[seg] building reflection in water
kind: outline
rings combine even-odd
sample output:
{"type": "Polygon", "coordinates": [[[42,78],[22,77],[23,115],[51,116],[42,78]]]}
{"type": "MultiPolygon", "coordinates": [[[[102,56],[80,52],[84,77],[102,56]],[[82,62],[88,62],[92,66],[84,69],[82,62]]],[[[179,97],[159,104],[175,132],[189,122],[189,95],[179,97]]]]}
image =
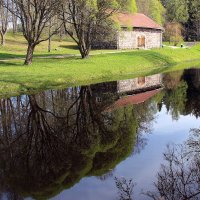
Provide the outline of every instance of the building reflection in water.
{"type": "Polygon", "coordinates": [[[158,94],[161,90],[163,86],[162,81],[162,74],[158,74],[154,75],[145,77],[140,77],[132,79],[117,81],[113,82],[94,85],[94,88],[98,88],[96,92],[96,99],[99,103],[103,101],[102,96],[99,92],[100,90],[104,93],[109,93],[111,92],[115,94],[115,102],[108,106],[107,111],[132,104],[133,105],[142,103],[153,97],[154,95],[158,94]]]}

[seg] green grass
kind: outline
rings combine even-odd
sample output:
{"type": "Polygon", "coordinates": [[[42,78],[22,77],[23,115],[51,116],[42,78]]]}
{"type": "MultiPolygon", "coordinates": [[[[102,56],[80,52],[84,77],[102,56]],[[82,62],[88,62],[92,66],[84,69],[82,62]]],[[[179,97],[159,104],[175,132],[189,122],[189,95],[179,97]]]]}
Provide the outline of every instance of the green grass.
{"type": "MultiPolygon", "coordinates": [[[[50,56],[54,55],[54,56],[58,55],[79,54],[79,51],[76,44],[69,38],[63,38],[61,41],[58,37],[54,37],[53,39],[52,37],[52,49],[50,53],[48,51],[48,42],[43,42],[38,45],[35,50],[34,57],[43,56],[50,56]]],[[[15,58],[24,58],[26,53],[27,47],[27,43],[21,33],[16,34],[14,35],[11,33],[7,33],[6,38],[6,45],[7,46],[3,47],[0,46],[0,60],[4,59],[15,58]]],[[[112,52],[114,51],[112,50],[94,50],[91,52],[95,53],[99,53],[112,52]]],[[[117,52],[117,50],[113,50],[116,52],[117,52]]]]}
{"type": "MultiPolygon", "coordinates": [[[[142,76],[156,73],[160,73],[171,70],[176,70],[191,67],[200,67],[200,44],[189,49],[172,49],[168,48],[153,50],[145,50],[108,54],[96,55],[92,56],[88,59],[83,60],[78,57],[65,58],[65,59],[48,58],[43,59],[39,58],[34,58],[32,66],[23,66],[23,60],[0,61],[0,96],[9,96],[26,93],[31,93],[39,90],[43,90],[53,88],[61,88],[71,86],[86,84],[129,78],[133,78],[137,76],[142,76]]],[[[24,41],[20,35],[16,42],[20,42],[21,47],[12,42],[14,37],[10,36],[10,45],[8,39],[6,48],[0,50],[0,59],[2,58],[6,59],[12,57],[24,56],[26,44],[22,45],[24,41]]],[[[36,55],[45,54],[44,48],[46,44],[41,44],[36,51],[36,55]]],[[[71,53],[78,50],[71,48],[67,48],[61,51],[64,55],[67,52],[71,53]]],[[[69,41],[63,41],[63,45],[69,43],[69,41]]],[[[55,46],[58,45],[58,41],[55,41],[55,46]]]]}

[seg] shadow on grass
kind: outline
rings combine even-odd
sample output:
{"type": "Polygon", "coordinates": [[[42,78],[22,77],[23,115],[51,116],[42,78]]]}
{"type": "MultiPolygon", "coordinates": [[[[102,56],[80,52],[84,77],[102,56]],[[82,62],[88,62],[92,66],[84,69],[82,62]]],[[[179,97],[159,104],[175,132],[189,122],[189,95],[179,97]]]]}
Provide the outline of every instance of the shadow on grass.
{"type": "Polygon", "coordinates": [[[59,45],[59,47],[69,49],[78,50],[78,46],[76,45],[59,45]]]}
{"type": "Polygon", "coordinates": [[[14,62],[8,61],[10,62],[4,61],[0,61],[0,67],[14,67],[12,66],[20,67],[18,66],[22,67],[26,65],[23,65],[23,62],[14,62]]]}
{"type": "MultiPolygon", "coordinates": [[[[15,60],[19,59],[20,60],[25,59],[26,55],[25,54],[23,55],[17,55],[13,53],[14,54],[8,53],[0,53],[0,60],[8,60],[10,59],[11,61],[17,59],[15,60]]],[[[33,58],[41,58],[39,57],[47,58],[63,56],[67,56],[72,57],[74,56],[74,54],[58,53],[44,53],[42,54],[37,54],[33,55],[33,58]]]]}
{"type": "Polygon", "coordinates": [[[14,54],[8,53],[0,53],[0,59],[3,60],[11,59],[18,58],[23,58],[26,56],[22,55],[17,55],[13,53],[14,54]]]}

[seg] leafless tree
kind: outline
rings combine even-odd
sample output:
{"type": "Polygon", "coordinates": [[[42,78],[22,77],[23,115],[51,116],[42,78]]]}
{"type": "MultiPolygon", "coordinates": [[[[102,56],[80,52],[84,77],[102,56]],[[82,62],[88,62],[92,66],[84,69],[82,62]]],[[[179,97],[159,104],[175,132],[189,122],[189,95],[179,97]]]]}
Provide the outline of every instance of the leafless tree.
{"type": "Polygon", "coordinates": [[[186,143],[187,146],[189,147],[190,153],[200,154],[200,129],[192,129],[191,132],[190,136],[186,143]]]}
{"type": "Polygon", "coordinates": [[[11,0],[12,6],[12,13],[11,11],[12,15],[12,21],[13,33],[15,34],[17,31],[18,27],[16,26],[18,26],[17,21],[17,17],[18,16],[14,15],[16,9],[15,5],[14,0],[11,0]]]}
{"type": "Polygon", "coordinates": [[[118,190],[119,198],[119,200],[133,200],[133,190],[135,185],[132,179],[128,180],[124,178],[125,177],[119,178],[115,177],[115,183],[118,190]]]}
{"type": "Polygon", "coordinates": [[[11,1],[9,5],[4,5],[13,14],[18,17],[21,23],[22,27],[23,34],[28,43],[27,53],[26,57],[25,62],[26,65],[30,65],[32,62],[33,54],[35,47],[39,44],[44,41],[47,41],[52,35],[56,34],[59,29],[59,25],[55,26],[55,24],[51,24],[54,28],[50,34],[45,34],[45,30],[48,29],[49,24],[49,20],[55,16],[57,12],[57,10],[60,5],[60,0],[42,0],[44,1],[38,0],[13,0],[16,10],[15,8],[13,12],[12,6],[12,2],[11,1]]]}
{"type": "Polygon", "coordinates": [[[9,0],[0,0],[0,31],[1,41],[1,45],[4,46],[5,44],[5,37],[8,29],[9,17],[10,14],[8,9],[5,7],[3,6],[6,5],[8,6],[9,2],[9,0]]]}
{"type": "Polygon", "coordinates": [[[94,39],[97,33],[102,32],[106,29],[109,29],[111,24],[109,17],[113,15],[119,8],[119,6],[113,6],[116,1],[112,0],[93,1],[83,0],[69,0],[67,1],[63,1],[61,8],[60,14],[60,18],[64,21],[65,32],[77,43],[82,58],[88,58],[90,51],[92,42],[94,39]]]}
{"type": "Polygon", "coordinates": [[[166,153],[164,153],[164,157],[167,163],[162,165],[157,177],[157,181],[155,184],[157,191],[155,192],[147,192],[147,196],[148,196],[155,200],[163,199],[164,200],[198,200],[200,197],[200,162],[199,157],[194,156],[194,154],[184,145],[173,145],[168,147],[166,153]]]}

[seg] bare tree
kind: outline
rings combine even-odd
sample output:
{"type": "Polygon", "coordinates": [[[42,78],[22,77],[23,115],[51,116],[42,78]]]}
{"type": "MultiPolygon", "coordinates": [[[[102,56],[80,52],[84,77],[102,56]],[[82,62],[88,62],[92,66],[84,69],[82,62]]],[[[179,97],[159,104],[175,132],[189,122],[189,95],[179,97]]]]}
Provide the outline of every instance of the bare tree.
{"type": "Polygon", "coordinates": [[[115,183],[118,190],[119,198],[119,200],[133,200],[133,190],[135,185],[132,179],[126,180],[128,179],[123,178],[125,177],[119,178],[115,177],[115,183]]]}
{"type": "Polygon", "coordinates": [[[170,22],[172,23],[167,23],[165,27],[165,31],[166,30],[164,34],[165,39],[168,41],[169,41],[169,43],[173,42],[175,47],[176,46],[177,46],[179,42],[182,42],[183,40],[183,36],[182,34],[184,29],[183,29],[182,25],[176,22],[170,22]]]}
{"type": "Polygon", "coordinates": [[[7,8],[2,5],[7,5],[8,7],[9,0],[0,0],[0,31],[1,41],[1,45],[4,46],[5,44],[5,37],[8,29],[9,17],[9,12],[7,8]]]}
{"type": "Polygon", "coordinates": [[[11,0],[12,4],[12,13],[11,11],[12,15],[12,22],[13,30],[13,34],[17,33],[17,16],[15,15],[14,14],[16,8],[15,5],[14,0],[11,0]]]}
{"type": "Polygon", "coordinates": [[[148,196],[155,200],[163,199],[164,200],[178,200],[176,199],[185,200],[198,200],[200,197],[200,163],[199,156],[195,156],[194,152],[190,151],[190,147],[188,150],[188,146],[182,145],[173,145],[169,146],[165,154],[164,152],[164,157],[167,163],[162,165],[157,177],[157,181],[155,184],[157,192],[147,192],[146,196],[148,196]]]}
{"type": "Polygon", "coordinates": [[[51,50],[51,33],[52,23],[52,19],[50,19],[49,22],[49,33],[48,46],[48,51],[50,54],[51,50]]]}
{"type": "Polygon", "coordinates": [[[64,1],[61,7],[60,16],[64,23],[65,30],[68,35],[76,42],[79,48],[82,58],[87,58],[89,54],[91,47],[92,42],[98,32],[103,30],[108,29],[111,24],[109,20],[108,20],[110,16],[114,14],[119,8],[121,4],[118,4],[116,0],[88,1],[90,0],[67,0],[69,1],[64,1]]]}
{"type": "Polygon", "coordinates": [[[190,136],[186,143],[187,146],[189,147],[190,153],[195,153],[199,155],[200,151],[200,129],[192,129],[191,132],[190,136]]]}
{"type": "Polygon", "coordinates": [[[12,3],[8,6],[7,7],[11,13],[18,17],[21,23],[22,27],[23,34],[28,43],[27,53],[25,63],[26,65],[30,65],[32,62],[33,54],[35,47],[39,44],[44,41],[47,41],[52,35],[56,34],[59,29],[59,25],[58,24],[55,28],[55,23],[51,25],[54,26],[54,28],[50,34],[45,34],[45,30],[48,29],[49,24],[49,20],[56,15],[57,10],[60,4],[60,0],[42,0],[44,1],[38,0],[13,0],[16,8],[13,12],[12,5],[12,3]]]}

